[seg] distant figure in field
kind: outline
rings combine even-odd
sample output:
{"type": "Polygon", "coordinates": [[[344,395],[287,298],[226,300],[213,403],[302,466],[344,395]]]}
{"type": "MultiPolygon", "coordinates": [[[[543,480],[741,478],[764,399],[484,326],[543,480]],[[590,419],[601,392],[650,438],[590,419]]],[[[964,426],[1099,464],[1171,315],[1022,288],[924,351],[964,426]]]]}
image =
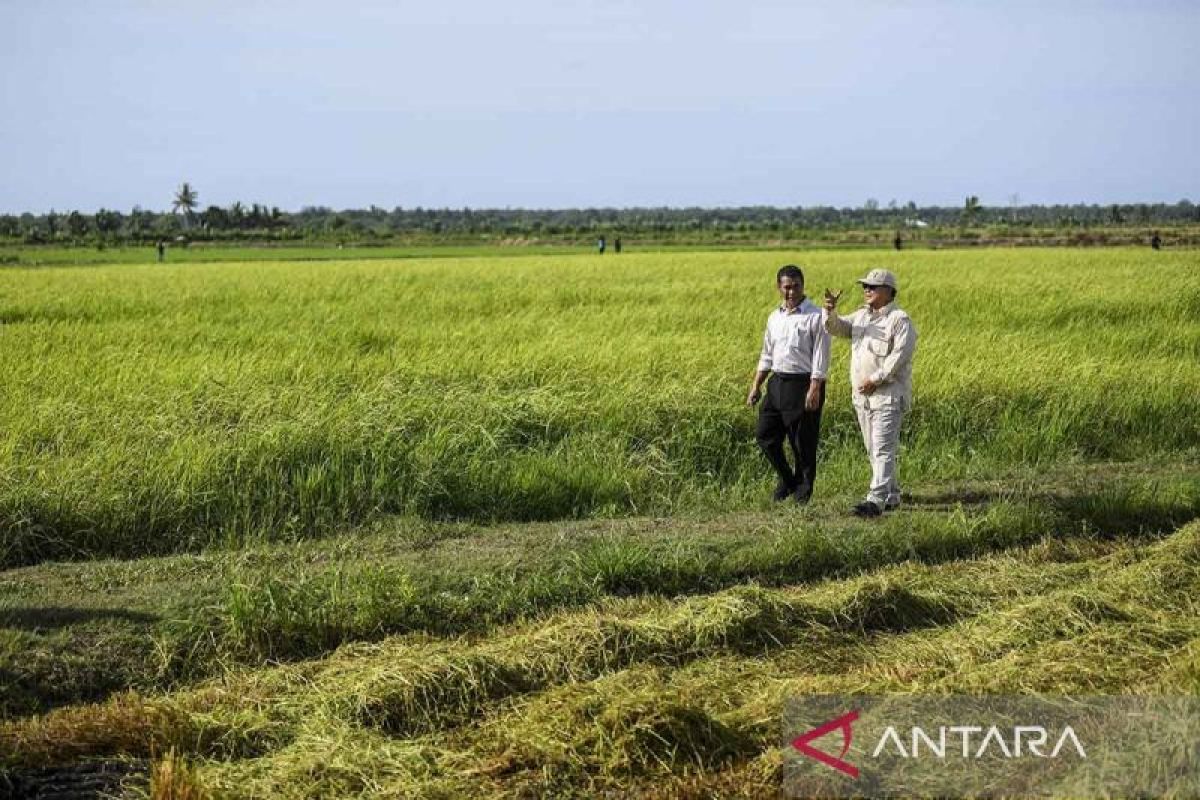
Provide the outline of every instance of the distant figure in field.
{"type": "Polygon", "coordinates": [[[614,242],[614,252],[619,255],[622,251],[622,243],[620,238],[616,238],[614,242]]]}
{"type": "Polygon", "coordinates": [[[746,404],[753,407],[761,399],[756,427],[756,441],[779,478],[772,498],[778,503],[792,497],[799,505],[808,503],[813,493],[820,422],[825,396],[825,386],[830,350],[830,337],[823,327],[820,309],[804,296],[804,275],[798,266],[788,264],[777,271],[776,286],[782,302],[768,317],[760,357],[746,404]],[[786,438],[793,453],[795,468],[789,466],[783,444],[786,438]],[[762,398],[762,385],[770,375],[766,397],[762,398]]]}
{"type": "Polygon", "coordinates": [[[871,484],[865,500],[854,507],[851,513],[861,517],[876,517],[901,505],[901,491],[897,476],[898,443],[902,418],[911,406],[912,390],[912,364],[917,342],[917,331],[908,315],[895,304],[898,288],[896,276],[888,270],[874,269],[857,282],[862,286],[865,304],[848,317],[837,316],[836,307],[840,294],[825,290],[824,307],[824,327],[830,334],[850,339],[852,400],[872,469],[871,484]]]}
{"type": "Polygon", "coordinates": [[[1150,242],[1151,248],[1157,251],[1161,249],[1161,238],[1158,232],[1156,230],[1152,235],[1150,242]]]}
{"type": "Polygon", "coordinates": [[[606,248],[606,242],[605,237],[602,236],[598,238],[597,242],[598,254],[603,255],[606,248]]]}
{"type": "Polygon", "coordinates": [[[894,249],[897,251],[901,251],[903,246],[903,241],[901,236],[898,231],[895,235],[893,242],[894,249]]]}
{"type": "Polygon", "coordinates": [[[166,249],[164,240],[158,240],[156,245],[157,259],[158,262],[161,263],[165,260],[165,251],[166,249]]]}

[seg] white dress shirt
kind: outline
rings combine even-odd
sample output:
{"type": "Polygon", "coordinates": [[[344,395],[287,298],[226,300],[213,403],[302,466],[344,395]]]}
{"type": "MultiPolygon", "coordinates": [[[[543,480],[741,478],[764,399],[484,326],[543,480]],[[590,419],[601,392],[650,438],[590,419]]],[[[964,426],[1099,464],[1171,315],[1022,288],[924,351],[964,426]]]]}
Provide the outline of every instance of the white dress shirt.
{"type": "Polygon", "coordinates": [[[769,371],[793,374],[811,374],[811,378],[825,380],[830,357],[830,337],[822,323],[822,311],[806,298],[792,311],[783,306],[779,307],[768,317],[758,368],[758,372],[769,371]]]}

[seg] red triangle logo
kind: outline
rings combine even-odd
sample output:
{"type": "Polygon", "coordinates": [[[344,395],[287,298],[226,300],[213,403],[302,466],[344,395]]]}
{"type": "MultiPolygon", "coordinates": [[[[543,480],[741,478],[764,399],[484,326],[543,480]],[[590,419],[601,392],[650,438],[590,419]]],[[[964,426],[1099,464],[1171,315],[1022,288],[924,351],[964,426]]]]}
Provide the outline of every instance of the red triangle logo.
{"type": "Polygon", "coordinates": [[[859,770],[847,761],[842,760],[850,748],[853,734],[852,725],[859,717],[859,712],[855,710],[809,731],[792,740],[792,746],[802,754],[856,779],[859,775],[859,770]],[[836,730],[841,730],[843,737],[843,745],[839,756],[835,757],[813,747],[809,743],[836,730]]]}

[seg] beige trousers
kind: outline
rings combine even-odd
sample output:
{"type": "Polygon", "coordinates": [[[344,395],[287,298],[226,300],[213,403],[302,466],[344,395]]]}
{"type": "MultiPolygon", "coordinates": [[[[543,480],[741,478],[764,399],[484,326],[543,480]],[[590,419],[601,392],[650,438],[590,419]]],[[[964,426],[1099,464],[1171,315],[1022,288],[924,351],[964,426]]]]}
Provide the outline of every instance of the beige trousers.
{"type": "Polygon", "coordinates": [[[900,503],[901,492],[897,476],[897,462],[900,427],[904,412],[903,406],[896,404],[870,408],[856,405],[858,420],[864,443],[870,460],[872,472],[870,488],[865,499],[880,506],[900,503]]]}

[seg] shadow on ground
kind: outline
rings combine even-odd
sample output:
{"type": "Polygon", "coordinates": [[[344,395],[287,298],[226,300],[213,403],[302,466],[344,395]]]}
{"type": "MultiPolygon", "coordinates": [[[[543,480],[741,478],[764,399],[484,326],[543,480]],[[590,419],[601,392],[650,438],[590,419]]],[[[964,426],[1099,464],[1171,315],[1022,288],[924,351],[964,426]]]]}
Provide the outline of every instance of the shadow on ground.
{"type": "Polygon", "coordinates": [[[0,609],[0,628],[19,628],[33,631],[99,621],[108,619],[139,623],[151,623],[159,621],[160,617],[149,613],[122,609],[95,609],[68,607],[30,607],[0,609]]]}

